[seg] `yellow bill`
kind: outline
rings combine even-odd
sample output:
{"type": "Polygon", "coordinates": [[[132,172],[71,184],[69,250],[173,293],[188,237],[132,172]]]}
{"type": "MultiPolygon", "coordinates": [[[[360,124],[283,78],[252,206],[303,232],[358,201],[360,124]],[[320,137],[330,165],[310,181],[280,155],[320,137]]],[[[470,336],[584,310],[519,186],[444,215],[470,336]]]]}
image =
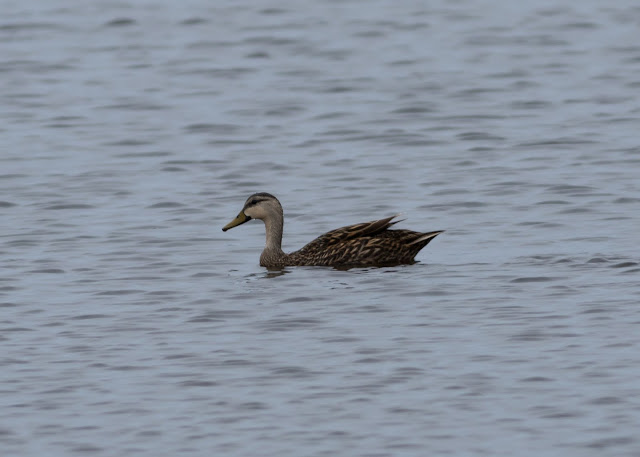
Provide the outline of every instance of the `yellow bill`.
{"type": "Polygon", "coordinates": [[[243,211],[241,211],[236,218],[222,228],[222,230],[226,232],[228,230],[251,220],[251,217],[245,215],[243,211]]]}

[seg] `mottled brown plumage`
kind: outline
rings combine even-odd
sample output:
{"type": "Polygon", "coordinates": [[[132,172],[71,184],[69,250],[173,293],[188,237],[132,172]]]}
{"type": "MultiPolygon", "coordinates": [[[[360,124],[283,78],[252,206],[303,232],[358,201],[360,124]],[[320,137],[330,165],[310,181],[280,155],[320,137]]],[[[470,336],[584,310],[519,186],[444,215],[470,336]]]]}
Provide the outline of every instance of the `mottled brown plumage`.
{"type": "Polygon", "coordinates": [[[242,210],[235,219],[224,227],[223,231],[244,223],[253,218],[264,220],[266,231],[266,246],[260,258],[260,265],[268,267],[301,266],[305,265],[347,267],[358,266],[381,266],[413,263],[417,253],[442,231],[422,233],[408,230],[392,230],[388,228],[400,221],[392,221],[396,216],[369,222],[347,226],[325,233],[297,251],[287,254],[282,251],[281,244],[283,225],[283,212],[280,203],[273,195],[266,193],[257,193],[248,198],[242,210]]]}

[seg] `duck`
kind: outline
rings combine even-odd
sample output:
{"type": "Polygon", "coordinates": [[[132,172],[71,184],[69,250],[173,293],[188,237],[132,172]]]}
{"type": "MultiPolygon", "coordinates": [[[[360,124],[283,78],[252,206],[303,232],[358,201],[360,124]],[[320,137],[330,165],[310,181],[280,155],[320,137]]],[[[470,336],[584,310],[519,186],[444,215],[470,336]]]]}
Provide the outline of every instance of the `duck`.
{"type": "Polygon", "coordinates": [[[222,228],[223,232],[254,219],[263,220],[266,232],[266,245],[260,257],[260,265],[272,269],[293,266],[365,267],[374,266],[391,266],[415,263],[416,254],[444,230],[421,232],[389,228],[402,220],[395,220],[398,215],[372,221],[342,227],[323,234],[297,251],[287,254],[282,249],[282,242],[284,222],[284,215],[281,203],[273,194],[260,192],[249,196],[238,216],[222,228]]]}

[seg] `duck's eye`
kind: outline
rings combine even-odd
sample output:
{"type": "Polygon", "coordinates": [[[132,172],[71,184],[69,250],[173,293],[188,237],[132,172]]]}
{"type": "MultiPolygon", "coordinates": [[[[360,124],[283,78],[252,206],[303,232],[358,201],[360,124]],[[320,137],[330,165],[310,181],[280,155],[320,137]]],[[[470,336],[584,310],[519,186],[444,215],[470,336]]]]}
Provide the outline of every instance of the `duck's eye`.
{"type": "Polygon", "coordinates": [[[258,201],[256,199],[252,199],[250,203],[252,205],[258,204],[257,203],[258,201]]]}

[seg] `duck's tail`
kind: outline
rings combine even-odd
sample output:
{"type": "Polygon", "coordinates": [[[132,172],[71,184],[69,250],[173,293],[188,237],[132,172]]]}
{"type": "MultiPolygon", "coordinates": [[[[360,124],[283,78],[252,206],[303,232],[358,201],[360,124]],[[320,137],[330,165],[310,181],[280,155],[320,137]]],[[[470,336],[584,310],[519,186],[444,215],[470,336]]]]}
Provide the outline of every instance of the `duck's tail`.
{"type": "Polygon", "coordinates": [[[440,230],[442,231],[434,231],[422,234],[422,235],[411,242],[407,244],[410,245],[414,245],[418,244],[422,247],[421,248],[425,246],[434,238],[438,235],[444,232],[444,230],[440,230]]]}

